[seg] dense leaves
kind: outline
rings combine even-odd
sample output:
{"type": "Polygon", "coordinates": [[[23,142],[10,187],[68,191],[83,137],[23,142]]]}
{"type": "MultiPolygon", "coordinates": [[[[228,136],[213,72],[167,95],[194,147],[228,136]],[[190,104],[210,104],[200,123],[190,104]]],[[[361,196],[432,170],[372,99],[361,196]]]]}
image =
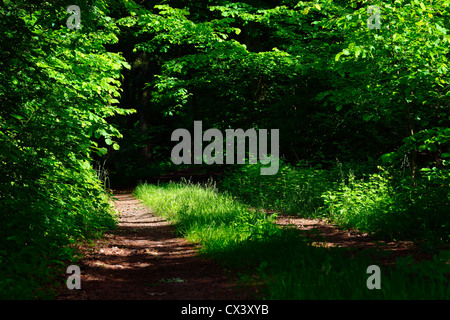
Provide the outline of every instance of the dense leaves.
{"type": "Polygon", "coordinates": [[[16,291],[23,297],[33,298],[33,276],[27,277],[45,269],[45,259],[58,257],[70,258],[60,246],[80,237],[91,236],[106,228],[114,227],[115,221],[107,197],[91,165],[92,154],[107,152],[96,142],[101,137],[106,138],[106,144],[115,144],[112,139],[121,137],[120,132],[105,121],[108,116],[130,113],[116,107],[120,93],[120,71],[128,65],[119,54],[105,51],[105,44],[117,41],[114,25],[104,12],[106,6],[101,2],[84,7],[83,26],[80,30],[69,30],[65,24],[67,4],[63,1],[58,4],[45,2],[3,1],[0,6],[2,60],[0,64],[0,173],[0,214],[2,221],[0,228],[0,257],[2,261],[1,278],[10,280],[0,281],[1,297],[13,298],[16,291]],[[8,286],[8,281],[20,281],[12,287],[8,286]]]}
{"type": "Polygon", "coordinates": [[[140,115],[136,129],[148,135],[144,143],[147,151],[164,162],[170,153],[167,144],[167,128],[191,127],[194,120],[201,120],[211,127],[273,127],[281,129],[281,152],[290,162],[304,159],[318,161],[334,161],[336,157],[346,161],[364,161],[368,158],[376,159],[403,146],[400,152],[383,160],[403,159],[406,154],[414,179],[419,165],[428,165],[427,160],[433,156],[439,163],[440,153],[446,153],[445,133],[446,121],[445,109],[448,104],[448,79],[446,62],[448,57],[448,4],[444,1],[426,6],[419,1],[380,3],[381,29],[370,29],[366,23],[370,16],[366,9],[371,3],[364,1],[269,2],[256,4],[226,1],[204,1],[195,5],[174,3],[172,7],[165,2],[150,8],[137,8],[118,22],[128,39],[126,51],[135,51],[129,56],[139,62],[137,69],[146,63],[146,77],[144,81],[129,76],[129,80],[143,91],[133,94],[146,101],[137,109],[140,115]],[[166,126],[155,134],[148,131],[162,123],[166,126]]]}

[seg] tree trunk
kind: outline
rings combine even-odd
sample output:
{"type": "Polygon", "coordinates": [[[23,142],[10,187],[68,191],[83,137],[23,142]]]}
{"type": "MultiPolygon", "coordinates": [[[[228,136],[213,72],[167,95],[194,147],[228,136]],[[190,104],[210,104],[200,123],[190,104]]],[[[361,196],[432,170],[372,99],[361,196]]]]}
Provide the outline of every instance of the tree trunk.
{"type": "MultiPolygon", "coordinates": [[[[410,109],[410,104],[407,102],[405,92],[403,85],[402,84],[401,89],[401,90],[404,102],[404,108],[405,124],[407,137],[410,137],[414,135],[414,125],[413,120],[410,109]]],[[[411,151],[411,166],[410,164],[411,172],[411,176],[413,183],[413,185],[415,185],[417,168],[417,149],[415,146],[411,151]]]]}

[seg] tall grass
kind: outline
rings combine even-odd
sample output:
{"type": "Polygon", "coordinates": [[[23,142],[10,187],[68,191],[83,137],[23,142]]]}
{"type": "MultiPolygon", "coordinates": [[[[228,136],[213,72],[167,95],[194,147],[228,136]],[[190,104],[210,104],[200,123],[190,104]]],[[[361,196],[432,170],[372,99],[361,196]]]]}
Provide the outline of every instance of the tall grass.
{"type": "Polygon", "coordinates": [[[198,184],[169,183],[156,186],[157,185],[141,184],[136,188],[135,195],[155,211],[155,213],[171,221],[176,225],[179,232],[192,241],[202,243],[204,251],[213,252],[220,254],[222,249],[230,246],[237,245],[246,239],[257,238],[265,234],[277,231],[272,222],[275,216],[267,217],[264,213],[251,211],[249,206],[236,201],[230,195],[218,192],[213,183],[206,186],[198,184]]]}
{"type": "Polygon", "coordinates": [[[369,276],[366,272],[368,265],[377,264],[379,256],[374,252],[356,253],[344,248],[327,248],[315,246],[296,229],[280,228],[274,224],[274,216],[269,216],[260,211],[250,209],[249,205],[244,205],[228,194],[220,192],[212,185],[205,186],[189,184],[171,183],[157,186],[145,184],[137,187],[135,195],[158,214],[173,222],[181,234],[193,241],[200,243],[202,253],[220,261],[227,267],[235,269],[243,274],[242,279],[255,279],[260,288],[258,298],[269,299],[449,299],[448,279],[444,275],[448,271],[447,256],[436,257],[434,263],[417,265],[410,261],[400,263],[393,269],[385,267],[381,276],[382,290],[369,290],[366,285],[366,281],[369,276]]]}

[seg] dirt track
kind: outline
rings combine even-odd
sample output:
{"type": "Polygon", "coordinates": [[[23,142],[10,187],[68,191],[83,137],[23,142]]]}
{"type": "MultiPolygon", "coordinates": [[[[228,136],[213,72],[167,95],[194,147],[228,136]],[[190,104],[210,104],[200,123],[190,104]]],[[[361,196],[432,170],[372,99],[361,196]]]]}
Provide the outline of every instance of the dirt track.
{"type": "MultiPolygon", "coordinates": [[[[213,261],[198,256],[196,245],[175,234],[175,227],[163,219],[154,215],[135,198],[130,191],[115,192],[115,207],[119,214],[119,228],[91,244],[80,244],[79,248],[84,257],[79,264],[81,271],[81,290],[62,289],[57,299],[66,300],[247,300],[253,298],[257,288],[242,288],[237,285],[237,280],[232,274],[213,261]]],[[[412,254],[420,258],[426,258],[410,241],[385,242],[377,241],[362,233],[341,230],[320,220],[306,219],[294,216],[281,215],[277,220],[278,225],[289,225],[306,232],[305,235],[314,239],[313,245],[329,247],[350,247],[356,250],[379,248],[392,252],[379,263],[392,264],[397,257],[412,254]]]]}
{"type": "Polygon", "coordinates": [[[64,290],[57,299],[72,300],[113,300],[117,299],[124,300],[209,300],[220,299],[224,300],[249,299],[242,289],[236,286],[236,282],[232,275],[215,262],[198,256],[194,245],[175,234],[175,228],[166,221],[154,215],[137,200],[132,196],[131,191],[116,193],[115,207],[120,212],[118,229],[91,245],[84,244],[79,248],[85,255],[79,266],[81,270],[81,290],[64,290]]]}

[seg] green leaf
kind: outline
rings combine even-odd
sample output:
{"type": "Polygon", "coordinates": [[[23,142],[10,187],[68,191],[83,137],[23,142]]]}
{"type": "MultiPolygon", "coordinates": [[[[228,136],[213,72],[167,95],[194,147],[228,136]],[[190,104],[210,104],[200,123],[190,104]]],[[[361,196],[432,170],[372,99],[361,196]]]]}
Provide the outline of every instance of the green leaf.
{"type": "Polygon", "coordinates": [[[397,153],[395,152],[390,152],[392,153],[387,153],[381,156],[381,161],[384,163],[392,163],[397,157],[397,153]]]}
{"type": "Polygon", "coordinates": [[[106,148],[102,147],[103,148],[99,148],[97,154],[99,155],[103,155],[107,154],[108,150],[106,148]]]}

